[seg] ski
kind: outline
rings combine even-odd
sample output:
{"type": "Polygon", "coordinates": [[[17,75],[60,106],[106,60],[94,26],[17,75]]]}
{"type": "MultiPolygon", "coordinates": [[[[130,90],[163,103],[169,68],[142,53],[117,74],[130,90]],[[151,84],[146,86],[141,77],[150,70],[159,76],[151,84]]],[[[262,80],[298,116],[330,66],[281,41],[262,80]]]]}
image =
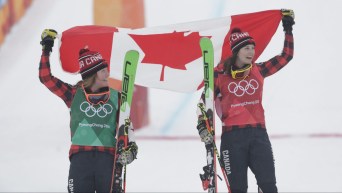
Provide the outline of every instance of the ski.
{"type": "Polygon", "coordinates": [[[202,52],[203,63],[204,71],[204,99],[203,103],[199,103],[198,106],[201,111],[203,118],[206,122],[208,132],[212,134],[214,139],[213,144],[206,144],[206,153],[207,165],[203,167],[204,173],[199,175],[202,181],[202,185],[204,190],[208,190],[209,193],[217,193],[217,181],[216,160],[216,156],[217,156],[229,193],[231,193],[230,186],[229,182],[226,175],[223,162],[220,157],[216,144],[215,139],[215,132],[214,99],[214,52],[213,45],[210,39],[206,37],[200,39],[200,45],[202,52]]]}
{"type": "MultiPolygon", "coordinates": [[[[203,103],[199,103],[198,106],[201,109],[202,115],[206,122],[208,131],[213,135],[215,140],[215,129],[213,124],[214,96],[214,86],[213,75],[214,61],[212,44],[210,38],[201,38],[200,42],[200,46],[202,51],[203,64],[204,74],[204,95],[205,97],[203,103]]],[[[205,145],[206,149],[206,155],[207,165],[203,167],[204,173],[199,175],[202,181],[202,185],[204,190],[208,190],[208,193],[216,193],[217,191],[216,162],[214,149],[212,144],[207,144],[209,145],[205,145]]]]}
{"type": "Polygon", "coordinates": [[[122,166],[118,161],[119,154],[121,153],[123,149],[127,147],[128,141],[135,141],[133,130],[129,129],[131,124],[130,117],[130,112],[133,94],[134,86],[135,79],[139,56],[139,51],[131,50],[126,53],[123,66],[122,84],[122,88],[120,100],[120,106],[119,119],[118,126],[116,130],[117,139],[116,146],[116,153],[115,153],[113,169],[111,187],[110,192],[121,193],[126,191],[126,165],[122,166]]]}

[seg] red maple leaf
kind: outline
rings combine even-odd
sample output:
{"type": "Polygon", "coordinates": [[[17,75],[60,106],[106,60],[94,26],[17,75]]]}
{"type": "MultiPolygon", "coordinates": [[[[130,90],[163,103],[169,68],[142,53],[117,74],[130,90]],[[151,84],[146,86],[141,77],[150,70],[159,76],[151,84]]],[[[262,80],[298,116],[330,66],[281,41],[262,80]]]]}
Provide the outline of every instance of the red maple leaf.
{"type": "Polygon", "coordinates": [[[201,37],[198,32],[193,32],[187,35],[184,34],[189,32],[185,31],[186,32],[177,32],[175,31],[171,33],[158,34],[146,35],[137,35],[129,34],[132,38],[144,52],[145,56],[142,61],[142,63],[153,64],[158,64],[162,65],[162,70],[160,78],[160,81],[164,81],[164,70],[165,66],[175,69],[186,70],[186,64],[201,57],[201,51],[199,43],[201,37]]]}

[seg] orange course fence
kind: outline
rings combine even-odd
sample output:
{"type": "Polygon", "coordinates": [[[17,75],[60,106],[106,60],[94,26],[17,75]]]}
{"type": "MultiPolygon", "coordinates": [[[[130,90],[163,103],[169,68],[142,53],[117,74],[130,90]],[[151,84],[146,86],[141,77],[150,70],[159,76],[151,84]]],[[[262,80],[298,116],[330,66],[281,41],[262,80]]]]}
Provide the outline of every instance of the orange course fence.
{"type": "Polygon", "coordinates": [[[32,1],[33,0],[0,0],[0,28],[1,26],[0,33],[0,45],[3,43],[6,36],[10,30],[13,25],[23,16],[27,8],[31,5],[32,1]]]}

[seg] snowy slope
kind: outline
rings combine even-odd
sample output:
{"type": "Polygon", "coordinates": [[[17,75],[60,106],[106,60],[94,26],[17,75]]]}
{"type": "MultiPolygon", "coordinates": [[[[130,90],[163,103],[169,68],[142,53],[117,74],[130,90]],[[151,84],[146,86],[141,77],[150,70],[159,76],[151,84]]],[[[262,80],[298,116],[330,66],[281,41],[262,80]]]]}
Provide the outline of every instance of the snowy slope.
{"type": "MultiPolygon", "coordinates": [[[[271,9],[290,8],[294,9],[296,14],[296,23],[294,27],[295,43],[295,56],[291,63],[275,75],[265,80],[264,99],[268,131],[271,136],[275,158],[278,186],[280,192],[342,192],[342,154],[340,150],[342,140],[338,137],[325,138],[312,136],[311,134],[342,134],[342,99],[341,82],[339,75],[342,69],[340,62],[342,26],[336,22],[342,7],[342,2],[335,0],[321,1],[297,0],[259,0],[255,1],[243,0],[236,1],[182,0],[145,0],[147,25],[152,26],[170,24],[271,9]],[[283,139],[278,136],[289,135],[283,139]]],[[[38,64],[41,52],[39,42],[42,29],[53,28],[60,32],[74,26],[92,24],[92,0],[57,0],[35,0],[23,19],[13,28],[0,49],[0,99],[1,103],[0,120],[1,151],[0,162],[0,192],[66,192],[67,179],[69,163],[67,155],[70,142],[69,127],[69,112],[62,100],[50,93],[38,80],[38,64]]],[[[155,89],[151,89],[149,94],[151,118],[149,126],[137,132],[139,149],[138,160],[128,167],[127,191],[132,192],[202,192],[198,175],[205,163],[203,144],[197,139],[195,107],[200,93],[182,94],[155,89]]],[[[281,25],[259,61],[268,59],[281,51],[283,38],[281,25]]],[[[54,75],[70,83],[76,83],[80,76],[67,74],[62,71],[58,61],[58,55],[56,51],[51,55],[52,71],[54,75]]],[[[254,177],[250,173],[249,192],[256,192],[256,187],[254,177]]],[[[223,182],[219,182],[219,191],[227,191],[223,182]]]]}

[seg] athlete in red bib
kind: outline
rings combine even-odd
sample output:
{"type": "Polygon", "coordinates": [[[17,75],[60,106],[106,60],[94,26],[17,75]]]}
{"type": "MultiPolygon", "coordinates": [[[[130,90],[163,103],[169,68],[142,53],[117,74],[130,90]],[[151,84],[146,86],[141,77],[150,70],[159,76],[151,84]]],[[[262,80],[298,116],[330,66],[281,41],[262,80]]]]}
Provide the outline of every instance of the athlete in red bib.
{"type": "MultiPolygon", "coordinates": [[[[221,147],[220,151],[222,160],[225,165],[226,174],[230,184],[232,192],[247,192],[247,172],[248,166],[255,175],[259,187],[258,192],[277,192],[274,161],[271,144],[266,129],[264,111],[262,104],[262,98],[264,79],[280,70],[293,58],[293,40],[292,27],[294,23],[294,14],[292,10],[282,10],[283,16],[282,22],[284,27],[285,37],[284,46],[281,54],[276,56],[265,62],[259,63],[253,63],[256,44],[254,40],[248,33],[236,28],[231,31],[230,42],[232,52],[232,56],[226,59],[215,68],[214,74],[215,84],[214,82],[215,102],[216,110],[222,122],[222,126],[221,147]]],[[[197,128],[206,127],[200,115],[197,128]]],[[[200,135],[204,139],[213,139],[205,134],[200,135]]],[[[202,95],[200,103],[204,101],[204,95],[202,95]]]]}

